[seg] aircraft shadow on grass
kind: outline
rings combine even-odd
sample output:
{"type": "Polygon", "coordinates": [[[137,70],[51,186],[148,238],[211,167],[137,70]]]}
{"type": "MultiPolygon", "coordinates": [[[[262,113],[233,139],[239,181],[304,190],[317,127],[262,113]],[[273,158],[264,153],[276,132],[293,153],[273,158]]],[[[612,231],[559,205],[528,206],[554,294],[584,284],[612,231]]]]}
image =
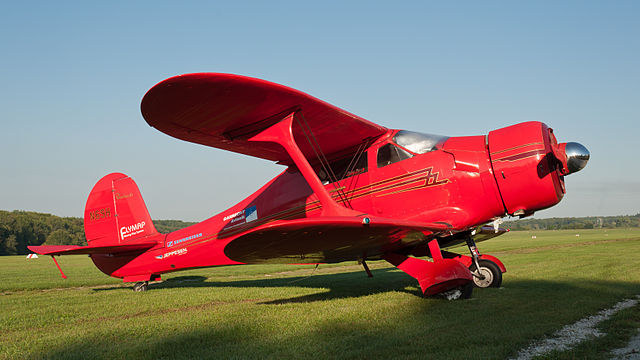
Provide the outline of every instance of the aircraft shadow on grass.
{"type": "MultiPolygon", "coordinates": [[[[321,290],[326,289],[330,290],[292,298],[274,300],[261,303],[266,304],[300,303],[345,298],[351,298],[396,291],[408,293],[419,297],[423,296],[416,281],[395,269],[389,268],[372,270],[373,278],[368,278],[364,271],[348,272],[325,274],[316,274],[312,273],[308,275],[292,277],[283,277],[243,280],[234,280],[210,281],[204,276],[183,276],[173,277],[156,284],[151,283],[146,291],[159,291],[164,289],[205,287],[212,288],[267,288],[300,287],[311,288],[321,290]]],[[[104,291],[122,289],[122,287],[96,288],[94,291],[104,291]]]]}
{"type": "MultiPolygon", "coordinates": [[[[85,358],[89,355],[99,358],[193,359],[198,358],[251,358],[314,357],[316,353],[338,358],[389,358],[402,356],[415,357],[419,354],[426,357],[448,359],[476,357],[506,358],[515,356],[523,344],[554,329],[553,321],[549,321],[551,311],[561,313],[563,309],[586,306],[585,316],[639,293],[640,287],[637,283],[596,280],[564,281],[550,280],[507,280],[503,289],[478,289],[478,300],[471,302],[411,302],[408,308],[393,309],[392,320],[364,318],[348,322],[341,316],[320,320],[309,320],[308,331],[285,333],[276,341],[265,333],[270,327],[257,326],[251,317],[232,317],[212,327],[210,321],[202,320],[197,326],[169,324],[165,325],[170,331],[158,335],[153,341],[130,340],[125,344],[127,349],[114,350],[113,336],[84,335],[61,345],[49,347],[36,354],[36,358],[85,358]],[[539,319],[541,323],[551,323],[518,335],[514,330],[533,319],[539,319]],[[492,333],[490,337],[477,336],[478,327],[468,324],[483,324],[481,328],[492,333]],[[408,346],[409,341],[418,341],[420,346],[408,346]],[[460,341],[450,339],[464,339],[465,346],[460,346],[460,341]],[[407,339],[407,334],[416,334],[414,339],[407,339]],[[385,326],[375,326],[378,321],[383,321],[385,326]]],[[[311,301],[354,297],[400,290],[420,297],[419,291],[405,291],[413,285],[412,279],[388,269],[374,270],[374,279],[369,279],[359,272],[316,275],[310,278],[296,277],[269,279],[210,282],[204,276],[180,276],[148,288],[150,292],[173,288],[208,287],[280,287],[301,286],[320,289],[329,288],[330,292],[283,300],[287,302],[311,301]]],[[[326,309],[330,312],[331,305],[327,302],[326,309]]],[[[113,333],[118,334],[118,329],[114,328],[113,333]]]]}

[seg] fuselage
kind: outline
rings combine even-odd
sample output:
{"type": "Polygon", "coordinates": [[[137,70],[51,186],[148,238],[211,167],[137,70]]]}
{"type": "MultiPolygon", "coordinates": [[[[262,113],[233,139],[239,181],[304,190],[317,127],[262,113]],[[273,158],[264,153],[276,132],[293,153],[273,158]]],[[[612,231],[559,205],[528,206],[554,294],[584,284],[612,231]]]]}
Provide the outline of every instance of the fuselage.
{"type": "MultiPolygon", "coordinates": [[[[335,179],[318,163],[313,166],[317,175],[337,203],[362,213],[392,219],[446,224],[452,233],[464,231],[514,212],[531,213],[559,202],[564,192],[562,179],[555,170],[554,163],[547,158],[551,151],[550,130],[542,123],[532,122],[494,131],[486,136],[453,137],[449,138],[395,130],[391,130],[373,141],[365,149],[329,159],[330,170],[336,174],[335,179]],[[519,195],[518,192],[529,192],[530,196],[519,195]],[[511,140],[520,144],[512,147],[511,140]],[[509,182],[512,176],[517,183],[509,182]]],[[[158,274],[189,268],[239,264],[250,262],[277,262],[292,263],[291,258],[274,256],[264,259],[259,256],[239,259],[227,250],[228,245],[246,233],[267,224],[279,221],[320,216],[321,204],[306,180],[294,166],[290,166],[250,196],[227,210],[195,225],[165,235],[160,233],[157,246],[138,256],[119,261],[104,255],[92,255],[94,262],[104,272],[116,277],[125,277],[140,273],[158,274]]],[[[367,257],[371,258],[396,246],[395,250],[416,244],[424,239],[414,237],[394,244],[381,244],[362,253],[362,248],[355,247],[350,251],[333,252],[323,258],[313,257],[311,262],[337,262],[367,257]]],[[[266,242],[255,245],[256,253],[278,254],[277,246],[266,242]]],[[[306,263],[302,247],[300,260],[294,263],[306,263]]]]}

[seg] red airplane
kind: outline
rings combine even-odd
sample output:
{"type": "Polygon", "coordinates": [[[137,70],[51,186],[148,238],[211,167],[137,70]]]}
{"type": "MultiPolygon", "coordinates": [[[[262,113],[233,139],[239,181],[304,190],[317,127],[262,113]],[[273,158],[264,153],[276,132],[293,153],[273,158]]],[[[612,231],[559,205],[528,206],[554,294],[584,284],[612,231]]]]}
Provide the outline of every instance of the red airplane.
{"type": "Polygon", "coordinates": [[[84,212],[84,225],[88,246],[29,246],[33,252],[51,256],[64,277],[54,255],[89,254],[95,265],[106,274],[134,284],[134,291],[146,291],[149,281],[160,280],[161,274],[187,269],[226,265],[271,263],[312,264],[358,260],[371,277],[366,261],[384,259],[416,279],[425,296],[444,295],[449,298],[468,298],[473,287],[500,287],[505,266],[496,257],[479,253],[475,243],[505,233],[497,225],[505,215],[524,217],[557,204],[565,193],[564,177],[585,167],[590,156],[588,150],[578,143],[558,143],[551,128],[540,122],[527,122],[492,131],[482,136],[448,137],[385,128],[294,89],[259,79],[229,74],[197,73],[168,78],[151,88],[141,101],[142,114],[149,125],[176,138],[277,162],[285,167],[284,171],[237,205],[202,222],[168,234],[161,234],[155,228],[136,184],[125,174],[112,173],[99,180],[90,193],[84,212]],[[440,249],[465,242],[470,250],[470,256],[444,251],[440,249]],[[429,256],[433,261],[418,258],[429,256]],[[482,226],[490,222],[496,226],[482,226]]]}

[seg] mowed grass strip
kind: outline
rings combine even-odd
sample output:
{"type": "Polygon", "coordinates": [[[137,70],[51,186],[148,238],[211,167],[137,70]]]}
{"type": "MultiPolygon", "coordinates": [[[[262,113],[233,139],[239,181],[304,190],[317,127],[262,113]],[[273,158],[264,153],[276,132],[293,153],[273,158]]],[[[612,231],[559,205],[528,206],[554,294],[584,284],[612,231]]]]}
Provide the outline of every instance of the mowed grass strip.
{"type": "MultiPolygon", "coordinates": [[[[326,358],[507,358],[533,341],[551,335],[563,326],[640,293],[640,258],[633,255],[640,252],[640,230],[602,230],[515,232],[479,244],[481,251],[499,256],[508,269],[501,289],[475,289],[473,299],[466,301],[450,301],[422,298],[415,280],[383,262],[370,262],[375,278],[369,279],[358,264],[347,263],[321,267],[276,265],[227,267],[193,270],[165,275],[165,282],[151,285],[146,293],[134,293],[120,282],[100,273],[86,256],[59,257],[60,263],[70,279],[62,280],[50,258],[27,260],[22,257],[0,257],[0,358],[108,359],[113,358],[293,358],[303,357],[326,358]]],[[[615,339],[598,346],[602,353],[628,336],[620,332],[615,339]]]]}

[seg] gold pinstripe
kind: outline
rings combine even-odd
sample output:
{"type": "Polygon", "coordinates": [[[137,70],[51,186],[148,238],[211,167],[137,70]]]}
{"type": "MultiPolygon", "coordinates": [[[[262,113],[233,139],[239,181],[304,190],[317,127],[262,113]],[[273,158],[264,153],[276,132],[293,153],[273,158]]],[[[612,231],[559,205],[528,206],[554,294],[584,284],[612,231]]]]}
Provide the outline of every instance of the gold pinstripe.
{"type": "MultiPolygon", "coordinates": [[[[438,180],[439,172],[433,173],[433,167],[429,167],[424,169],[382,180],[354,189],[350,190],[345,193],[349,200],[353,200],[370,195],[374,195],[415,182],[420,182],[417,186],[377,196],[383,196],[416,190],[428,187],[443,185],[449,182],[449,179],[438,180]],[[429,179],[433,175],[436,177],[433,183],[429,184],[429,179]],[[420,177],[426,174],[430,175],[426,178],[420,177]]],[[[321,207],[319,200],[315,200],[309,203],[280,211],[269,215],[258,220],[247,223],[228,229],[223,229],[217,232],[191,242],[184,243],[182,247],[190,247],[214,240],[218,239],[222,236],[226,237],[230,237],[260,226],[280,220],[285,220],[299,217],[301,215],[320,209],[321,207]]],[[[336,189],[331,190],[333,200],[339,203],[344,203],[336,193],[336,189]]],[[[346,187],[343,186],[338,189],[342,190],[346,187]]]]}
{"type": "Polygon", "coordinates": [[[495,152],[491,152],[491,156],[502,153],[509,151],[518,149],[534,145],[544,145],[544,143],[542,142],[533,142],[535,143],[530,143],[506,149],[500,150],[495,152]]]}

